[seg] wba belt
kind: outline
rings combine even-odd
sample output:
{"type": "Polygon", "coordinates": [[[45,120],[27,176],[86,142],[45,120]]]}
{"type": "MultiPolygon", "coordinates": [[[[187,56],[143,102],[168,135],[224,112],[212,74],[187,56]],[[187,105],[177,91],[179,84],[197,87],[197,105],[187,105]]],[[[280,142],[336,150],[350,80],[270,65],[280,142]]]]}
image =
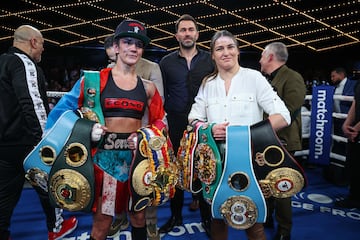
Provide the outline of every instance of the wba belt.
{"type": "Polygon", "coordinates": [[[226,154],[223,172],[218,187],[215,192],[211,207],[212,214],[213,218],[225,219],[229,226],[238,229],[247,229],[257,222],[265,222],[266,216],[266,203],[256,179],[251,160],[250,135],[250,130],[248,126],[227,126],[226,147],[226,154]]]}
{"type": "Polygon", "coordinates": [[[222,172],[222,164],[220,154],[218,148],[212,135],[212,128],[214,123],[210,124],[203,124],[198,130],[198,143],[196,147],[194,161],[197,176],[201,182],[202,187],[203,191],[202,193],[206,201],[211,204],[213,197],[215,191],[220,181],[221,176],[222,172]]]}
{"type": "Polygon", "coordinates": [[[252,166],[251,151],[250,131],[248,126],[227,126],[226,147],[226,155],[224,163],[224,167],[220,182],[215,192],[213,199],[211,208],[213,218],[226,220],[227,224],[236,229],[247,229],[257,222],[265,222],[266,216],[266,203],[256,179],[252,166]]]}
{"type": "Polygon", "coordinates": [[[140,128],[137,132],[137,147],[133,161],[130,170],[130,185],[131,195],[129,207],[131,211],[140,211],[147,206],[156,206],[164,204],[168,199],[173,197],[175,192],[175,187],[177,180],[177,170],[173,162],[174,155],[171,143],[168,137],[165,126],[161,121],[159,121],[147,127],[140,128]]]}
{"type": "Polygon", "coordinates": [[[77,119],[70,136],[61,152],[57,157],[50,171],[48,184],[50,203],[55,207],[59,207],[71,211],[91,211],[94,198],[94,167],[91,159],[90,136],[94,122],[86,119],[77,119]]]}
{"type": "Polygon", "coordinates": [[[279,139],[270,124],[269,120],[265,120],[251,126],[251,136],[253,144],[253,164],[257,178],[261,184],[267,185],[271,192],[272,196],[279,198],[284,198],[292,196],[301,190],[306,184],[306,179],[304,171],[296,161],[286,150],[282,145],[279,139]]]}
{"type": "Polygon", "coordinates": [[[48,190],[47,185],[48,179],[48,175],[55,160],[60,154],[76,122],[80,118],[72,111],[65,111],[59,118],[33,150],[31,151],[25,159],[23,165],[26,173],[26,177],[32,185],[40,187],[47,192],[48,190]]]}

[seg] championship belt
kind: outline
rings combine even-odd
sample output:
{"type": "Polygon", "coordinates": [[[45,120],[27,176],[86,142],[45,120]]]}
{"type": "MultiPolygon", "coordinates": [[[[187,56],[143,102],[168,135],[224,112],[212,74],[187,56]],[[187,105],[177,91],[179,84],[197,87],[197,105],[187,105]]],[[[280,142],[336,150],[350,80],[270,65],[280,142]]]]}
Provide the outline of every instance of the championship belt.
{"type": "Polygon", "coordinates": [[[223,172],[221,178],[220,183],[216,189],[212,203],[212,216],[216,219],[224,219],[228,224],[230,226],[236,229],[246,229],[251,227],[256,222],[265,222],[266,218],[266,203],[256,179],[255,174],[253,170],[251,158],[251,149],[250,132],[248,126],[227,126],[226,147],[226,155],[223,172]]]}
{"type": "Polygon", "coordinates": [[[80,110],[84,116],[84,118],[97,122],[103,125],[105,124],[103,113],[101,108],[100,95],[100,73],[97,71],[84,71],[84,99],[83,104],[80,110]]]}
{"type": "Polygon", "coordinates": [[[195,170],[200,181],[202,186],[204,199],[210,204],[211,204],[213,197],[215,191],[220,181],[222,170],[222,166],[221,157],[218,148],[214,139],[212,135],[212,128],[214,123],[210,124],[203,124],[198,130],[198,140],[195,152],[194,162],[195,170]]]}
{"type": "Polygon", "coordinates": [[[196,145],[198,141],[198,130],[200,125],[197,126],[193,125],[188,125],[186,129],[184,130],[183,135],[180,141],[180,145],[178,149],[176,160],[176,164],[178,171],[178,179],[177,186],[182,189],[190,192],[197,193],[201,191],[201,184],[197,187],[193,183],[197,180],[197,176],[194,170],[194,166],[193,162],[196,145]]]}
{"type": "Polygon", "coordinates": [[[282,145],[279,139],[271,126],[269,120],[265,120],[251,126],[251,135],[253,146],[253,164],[257,178],[260,184],[265,185],[270,190],[273,197],[280,198],[286,198],[296,194],[306,185],[306,179],[304,171],[301,167],[282,145]]]}
{"type": "Polygon", "coordinates": [[[25,159],[23,164],[27,179],[32,185],[40,187],[47,192],[48,175],[55,160],[59,155],[63,148],[76,122],[79,118],[74,112],[69,110],[63,113],[60,117],[55,123],[52,128],[50,128],[46,134],[33,150],[29,153],[25,159]]]}
{"type": "Polygon", "coordinates": [[[83,211],[87,212],[91,210],[94,198],[94,167],[91,158],[91,147],[90,135],[94,122],[86,119],[78,119],[75,124],[70,136],[65,145],[53,164],[50,172],[48,185],[50,202],[53,206],[65,209],[69,211],[83,211]]]}
{"type": "Polygon", "coordinates": [[[137,147],[133,161],[130,170],[130,182],[131,198],[129,206],[131,211],[140,211],[149,206],[156,206],[164,204],[168,199],[173,197],[175,193],[175,187],[177,180],[177,169],[173,161],[174,157],[173,149],[164,125],[161,120],[150,126],[141,128],[137,132],[137,147]]]}

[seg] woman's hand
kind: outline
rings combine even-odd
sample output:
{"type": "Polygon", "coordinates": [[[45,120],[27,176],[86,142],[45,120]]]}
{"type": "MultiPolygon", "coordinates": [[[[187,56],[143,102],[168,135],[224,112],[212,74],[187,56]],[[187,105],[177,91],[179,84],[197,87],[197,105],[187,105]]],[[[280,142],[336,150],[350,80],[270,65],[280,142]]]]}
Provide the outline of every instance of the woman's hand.
{"type": "Polygon", "coordinates": [[[135,132],[133,133],[127,138],[127,142],[129,147],[129,149],[133,150],[136,149],[137,145],[137,133],[135,132]]]}
{"type": "Polygon", "coordinates": [[[229,124],[229,122],[223,122],[225,123],[221,123],[213,125],[212,132],[213,136],[215,140],[225,140],[226,138],[226,128],[229,124]]]}
{"type": "Polygon", "coordinates": [[[94,142],[96,142],[100,140],[103,135],[105,135],[106,131],[107,131],[107,127],[104,126],[98,123],[96,123],[95,125],[94,123],[91,133],[91,140],[94,142]]]}

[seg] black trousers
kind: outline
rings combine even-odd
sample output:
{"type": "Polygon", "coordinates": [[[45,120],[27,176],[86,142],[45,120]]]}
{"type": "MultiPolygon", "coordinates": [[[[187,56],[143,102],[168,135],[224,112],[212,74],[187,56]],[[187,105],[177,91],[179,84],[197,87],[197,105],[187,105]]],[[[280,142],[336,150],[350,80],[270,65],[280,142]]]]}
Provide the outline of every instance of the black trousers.
{"type": "Polygon", "coordinates": [[[349,185],[349,197],[354,200],[360,201],[360,183],[358,175],[359,174],[360,166],[360,143],[356,142],[360,140],[358,137],[355,142],[348,142],[347,145],[346,162],[346,166],[348,170],[350,177],[349,175],[350,180],[349,185]]]}
{"type": "MultiPolygon", "coordinates": [[[[186,128],[188,124],[188,113],[168,113],[167,118],[169,129],[169,136],[172,143],[174,149],[174,153],[176,154],[180,145],[180,141],[182,137],[183,133],[186,128]]],[[[184,190],[177,188],[174,197],[170,200],[171,216],[178,219],[182,219],[182,210],[184,203],[184,190]]],[[[199,207],[202,221],[210,221],[211,217],[211,210],[210,205],[206,203],[203,197],[201,191],[198,195],[199,203],[199,207]]]]}
{"type": "MultiPolygon", "coordinates": [[[[18,146],[14,147],[0,147],[0,240],[7,240],[10,233],[9,231],[12,214],[20,198],[25,180],[25,174],[23,166],[23,161],[32,148],[32,146],[18,146]]],[[[55,209],[50,205],[48,193],[38,187],[34,187],[39,196],[40,201],[45,213],[46,217],[48,231],[54,231],[56,219],[55,209]]]]}

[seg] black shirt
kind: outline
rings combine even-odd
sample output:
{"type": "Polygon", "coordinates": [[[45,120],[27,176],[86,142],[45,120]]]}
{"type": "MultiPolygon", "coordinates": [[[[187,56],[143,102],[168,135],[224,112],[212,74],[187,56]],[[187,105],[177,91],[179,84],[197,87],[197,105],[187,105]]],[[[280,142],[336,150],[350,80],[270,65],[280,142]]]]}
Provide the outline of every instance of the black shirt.
{"type": "Polygon", "coordinates": [[[159,63],[162,73],[164,84],[165,107],[166,113],[183,113],[188,114],[194,101],[194,99],[197,94],[203,78],[212,72],[214,68],[214,64],[212,60],[209,52],[199,49],[198,52],[193,58],[190,65],[190,69],[189,69],[185,58],[181,56],[179,51],[175,51],[165,56],[159,63]]]}

